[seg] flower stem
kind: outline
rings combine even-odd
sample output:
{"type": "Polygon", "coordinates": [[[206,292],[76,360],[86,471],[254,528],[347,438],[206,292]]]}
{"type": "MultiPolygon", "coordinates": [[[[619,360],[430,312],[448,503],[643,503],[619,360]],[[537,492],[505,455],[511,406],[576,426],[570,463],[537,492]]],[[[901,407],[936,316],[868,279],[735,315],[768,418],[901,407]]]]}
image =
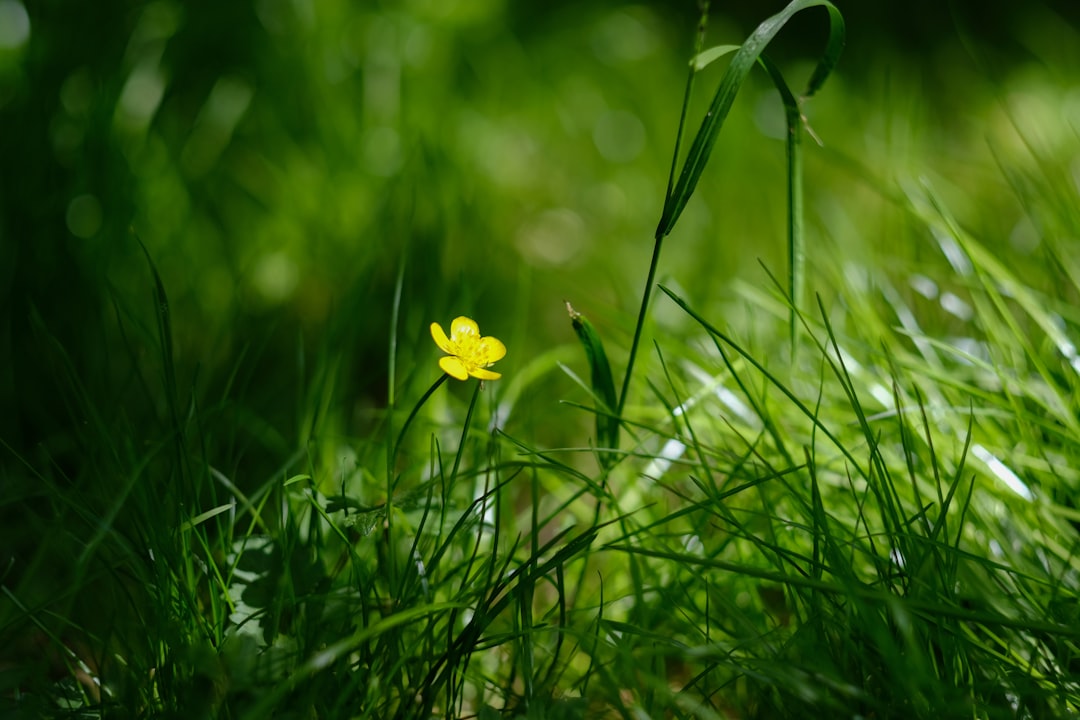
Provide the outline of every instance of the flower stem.
{"type": "Polygon", "coordinates": [[[453,468],[450,476],[452,479],[457,477],[458,472],[465,445],[468,432],[477,402],[482,384],[478,382],[473,393],[463,426],[461,438],[459,444],[458,451],[455,457],[453,468]]]}
{"type": "Polygon", "coordinates": [[[446,381],[449,376],[444,372],[424,394],[419,400],[413,408],[405,421],[391,450],[390,467],[392,468],[405,435],[411,423],[420,409],[435,391],[446,381]]]}

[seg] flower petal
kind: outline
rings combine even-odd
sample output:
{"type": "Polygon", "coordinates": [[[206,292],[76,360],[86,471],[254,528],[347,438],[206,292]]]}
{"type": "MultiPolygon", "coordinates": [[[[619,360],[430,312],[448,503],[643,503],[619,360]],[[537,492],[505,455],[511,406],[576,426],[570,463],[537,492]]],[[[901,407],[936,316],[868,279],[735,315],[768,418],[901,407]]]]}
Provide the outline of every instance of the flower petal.
{"type": "Polygon", "coordinates": [[[456,350],[451,344],[449,339],[446,335],[441,326],[437,323],[433,322],[430,327],[431,334],[438,347],[444,352],[452,355],[456,354],[456,350]]]}
{"type": "Polygon", "coordinates": [[[459,316],[452,321],[450,337],[455,343],[459,343],[474,341],[480,338],[479,328],[476,322],[469,318],[464,316],[459,316]]]}
{"type": "Polygon", "coordinates": [[[468,373],[472,376],[481,380],[495,380],[501,378],[501,373],[491,371],[481,368],[474,368],[468,373]]]}
{"type": "Polygon", "coordinates": [[[459,380],[467,380],[469,373],[465,366],[458,357],[451,356],[440,357],[439,364],[441,369],[447,374],[459,380]]]}
{"type": "Polygon", "coordinates": [[[506,354],[506,348],[504,344],[496,338],[491,336],[487,336],[480,339],[476,349],[476,357],[480,365],[487,366],[503,358],[506,354]]]}

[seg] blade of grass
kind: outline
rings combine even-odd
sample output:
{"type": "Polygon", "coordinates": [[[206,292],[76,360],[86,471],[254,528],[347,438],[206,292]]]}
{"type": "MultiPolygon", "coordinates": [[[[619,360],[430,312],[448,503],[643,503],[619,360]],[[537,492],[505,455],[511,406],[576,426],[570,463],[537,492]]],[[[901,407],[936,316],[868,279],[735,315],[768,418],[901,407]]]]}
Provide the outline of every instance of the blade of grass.
{"type": "MultiPolygon", "coordinates": [[[[597,443],[601,449],[617,450],[619,441],[619,418],[614,414],[617,404],[613,377],[606,353],[600,336],[587,317],[574,309],[570,303],[565,303],[575,332],[584,349],[590,369],[592,392],[598,407],[595,416],[597,443]]],[[[609,468],[617,458],[616,454],[599,450],[598,457],[603,468],[609,468]]]]}
{"type": "MultiPolygon", "coordinates": [[[[670,180],[661,217],[654,235],[654,247],[616,412],[620,416],[624,407],[658,265],[663,239],[670,233],[694,191],[710,156],[720,131],[737,94],[754,64],[760,61],[764,50],[784,25],[799,11],[818,6],[825,7],[829,16],[829,31],[825,50],[809,80],[802,97],[809,98],[822,86],[836,65],[845,43],[845,25],[839,10],[826,0],[793,0],[784,10],[761,23],[737,52],[729,65],[685,159],[677,182],[673,186],[670,180]]],[[[801,173],[798,130],[802,118],[797,102],[781,81],[780,88],[788,119],[789,201],[789,252],[792,268],[789,292],[794,300],[802,293],[802,249],[801,219],[802,205],[801,180],[797,181],[791,173],[801,173]]],[[[683,124],[680,119],[680,135],[677,139],[672,169],[676,166],[683,124]]],[[[689,82],[681,113],[685,117],[691,86],[689,82]]],[[[793,313],[789,327],[793,340],[796,326],[793,313]]],[[[698,66],[692,60],[689,73],[692,78],[698,66]]],[[[775,81],[782,76],[778,72],[768,71],[775,81]]]]}
{"type": "Polygon", "coordinates": [[[669,234],[693,192],[708,161],[720,131],[737,94],[750,71],[768,45],[793,16],[799,12],[817,6],[823,7],[829,12],[829,33],[825,50],[808,82],[802,97],[809,98],[822,86],[836,65],[845,42],[844,20],[838,9],[826,0],[794,0],[784,10],[762,22],[735,54],[721,82],[685,160],[678,181],[667,197],[655,235],[659,238],[669,234]]]}

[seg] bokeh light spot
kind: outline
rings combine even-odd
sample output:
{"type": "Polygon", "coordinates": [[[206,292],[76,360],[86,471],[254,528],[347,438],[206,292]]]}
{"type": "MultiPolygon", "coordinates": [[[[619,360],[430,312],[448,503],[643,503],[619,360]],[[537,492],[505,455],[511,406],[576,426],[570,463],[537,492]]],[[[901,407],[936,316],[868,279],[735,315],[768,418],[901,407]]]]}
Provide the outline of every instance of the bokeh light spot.
{"type": "Polygon", "coordinates": [[[136,67],[126,82],[120,97],[119,106],[121,125],[130,130],[139,130],[146,127],[161,102],[165,89],[165,81],[156,64],[144,63],[136,67]]]}
{"type": "Polygon", "coordinates": [[[56,117],[51,125],[50,130],[50,137],[57,160],[67,167],[73,166],[78,160],[80,156],[79,150],[84,140],[85,133],[83,127],[67,117],[56,117]]]}
{"type": "Polygon", "coordinates": [[[69,75],[62,85],[60,91],[60,100],[66,112],[72,116],[79,117],[86,115],[92,107],[95,91],[93,79],[87,68],[82,68],[69,75]]]}
{"type": "Polygon", "coordinates": [[[1039,247],[1041,243],[1041,238],[1039,230],[1029,216],[1022,216],[1014,226],[1009,235],[1009,239],[1011,246],[1019,252],[1028,255],[1036,251],[1039,247]]]}
{"type": "Polygon", "coordinates": [[[753,119],[758,130],[766,137],[782,140],[787,137],[787,126],[784,107],[778,92],[774,88],[758,94],[753,110],[753,119]]]}
{"type": "Polygon", "coordinates": [[[535,265],[553,267],[563,266],[578,256],[585,245],[586,237],[586,226],[581,217],[575,212],[566,208],[546,210],[519,228],[516,237],[516,245],[523,256],[535,265]]]}
{"type": "Polygon", "coordinates": [[[210,170],[231,140],[235,128],[246,112],[254,94],[251,86],[239,77],[228,75],[219,79],[212,90],[197,119],[194,128],[184,149],[182,158],[188,171],[195,177],[210,170]]]}
{"type": "Polygon", "coordinates": [[[72,199],[68,206],[66,214],[66,223],[69,230],[73,235],[85,239],[93,237],[101,228],[103,217],[102,207],[98,199],[93,194],[83,194],[72,199]]]}
{"type": "Polygon", "coordinates": [[[29,40],[31,27],[28,14],[22,3],[15,0],[0,0],[0,50],[12,50],[20,48],[29,40]]]}
{"type": "Polygon", "coordinates": [[[592,44],[594,52],[601,61],[611,65],[640,60],[655,52],[655,35],[647,28],[645,23],[634,15],[639,14],[646,16],[646,20],[650,20],[648,11],[643,8],[632,8],[612,13],[599,23],[593,33],[592,44]]]}
{"type": "Polygon", "coordinates": [[[637,158],[645,146],[646,132],[643,124],[635,114],[624,110],[618,110],[602,114],[597,120],[593,129],[593,140],[601,155],[608,161],[622,163],[629,162],[637,158]]]}
{"type": "Polygon", "coordinates": [[[401,165],[401,143],[397,131],[388,127],[377,127],[368,132],[363,143],[363,152],[365,167],[370,174],[382,177],[388,177],[397,173],[401,165]]]}
{"type": "Polygon", "coordinates": [[[255,0],[255,11],[259,20],[268,31],[274,34],[283,34],[287,31],[289,23],[288,3],[284,0],[255,0]]]}
{"type": "Polygon", "coordinates": [[[253,280],[255,288],[263,299],[272,303],[277,303],[287,300],[292,294],[298,284],[299,272],[296,262],[284,251],[277,251],[262,256],[258,260],[254,269],[253,280]]]}
{"type": "Polygon", "coordinates": [[[182,9],[179,5],[168,0],[156,0],[158,1],[146,4],[140,14],[138,23],[132,34],[131,43],[131,49],[141,53],[149,50],[162,41],[170,38],[176,33],[180,26],[182,15],[182,9]]]}

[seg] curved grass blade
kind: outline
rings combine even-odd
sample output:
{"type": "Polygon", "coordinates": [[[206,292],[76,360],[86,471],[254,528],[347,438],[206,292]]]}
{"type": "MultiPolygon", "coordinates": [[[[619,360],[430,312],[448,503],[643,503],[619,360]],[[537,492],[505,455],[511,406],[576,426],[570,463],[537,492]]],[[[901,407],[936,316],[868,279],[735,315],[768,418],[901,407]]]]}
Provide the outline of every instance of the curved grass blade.
{"type": "MultiPolygon", "coordinates": [[[[829,33],[825,50],[807,84],[802,98],[809,98],[819,90],[837,64],[845,42],[845,25],[840,11],[829,0],[793,0],[784,10],[763,22],[737,51],[726,72],[689,150],[677,183],[672,184],[670,178],[661,217],[654,236],[654,248],[633,338],[630,349],[617,409],[620,414],[625,404],[664,237],[670,233],[693,192],[708,160],[720,130],[738,92],[755,62],[760,59],[765,48],[788,21],[798,12],[816,6],[825,7],[829,17],[829,33]]],[[[676,140],[672,169],[673,174],[681,144],[683,123],[693,77],[697,70],[727,52],[721,47],[703,52],[699,49],[691,63],[690,76],[676,140]]],[[[795,219],[789,223],[789,228],[801,229],[801,193],[798,187],[789,186],[789,202],[795,219]]],[[[794,340],[796,324],[795,316],[798,304],[795,300],[801,293],[801,270],[791,273],[792,304],[791,335],[794,340]]],[[[803,256],[801,234],[794,240],[789,239],[789,251],[794,263],[800,263],[803,256]]],[[[796,138],[789,141],[789,173],[800,171],[798,155],[791,155],[791,148],[799,147],[796,138]]]]}
{"type": "MultiPolygon", "coordinates": [[[[600,448],[618,449],[619,421],[616,413],[617,401],[613,377],[608,359],[599,335],[588,319],[566,302],[566,306],[575,332],[585,350],[586,357],[590,367],[592,390],[596,403],[596,426],[597,443],[600,448]]],[[[616,459],[616,453],[600,451],[598,455],[602,466],[608,468],[616,459]]]]}
{"type": "Polygon", "coordinates": [[[802,304],[805,281],[805,244],[803,232],[803,192],[801,138],[804,119],[797,99],[791,91],[779,70],[766,56],[762,55],[760,61],[779,92],[784,107],[787,130],[786,138],[788,206],[788,241],[789,281],[788,290],[790,303],[789,316],[789,339],[791,356],[794,361],[796,351],[796,336],[798,325],[798,311],[802,304]]]}
{"type": "MultiPolygon", "coordinates": [[[[804,118],[797,98],[791,90],[778,67],[762,53],[757,61],[765,70],[779,93],[784,108],[787,131],[786,139],[788,206],[788,252],[789,266],[788,293],[790,302],[789,319],[789,338],[792,356],[796,350],[797,310],[802,304],[805,281],[805,244],[803,232],[803,196],[801,143],[804,118]]],[[[695,70],[700,70],[722,56],[739,50],[739,46],[725,45],[713,47],[700,53],[691,61],[695,70]]]]}
{"type": "Polygon", "coordinates": [[[164,283],[149,251],[138,235],[134,235],[144,255],[154,281],[154,299],[161,356],[165,399],[173,434],[173,446],[177,471],[187,490],[191,493],[188,497],[196,497],[188,461],[188,452],[181,410],[177,382],[170,306],[164,283]]]}
{"type": "Polygon", "coordinates": [[[710,155],[716,139],[737,94],[750,70],[779,31],[797,12],[816,6],[825,7],[829,14],[829,35],[825,50],[807,85],[802,97],[810,97],[821,87],[836,65],[845,42],[844,22],[839,10],[827,0],[793,0],[784,10],[761,23],[735,54],[722,80],[699,130],[689,150],[677,183],[667,198],[656,233],[657,239],[670,233],[696,186],[710,155]]]}

